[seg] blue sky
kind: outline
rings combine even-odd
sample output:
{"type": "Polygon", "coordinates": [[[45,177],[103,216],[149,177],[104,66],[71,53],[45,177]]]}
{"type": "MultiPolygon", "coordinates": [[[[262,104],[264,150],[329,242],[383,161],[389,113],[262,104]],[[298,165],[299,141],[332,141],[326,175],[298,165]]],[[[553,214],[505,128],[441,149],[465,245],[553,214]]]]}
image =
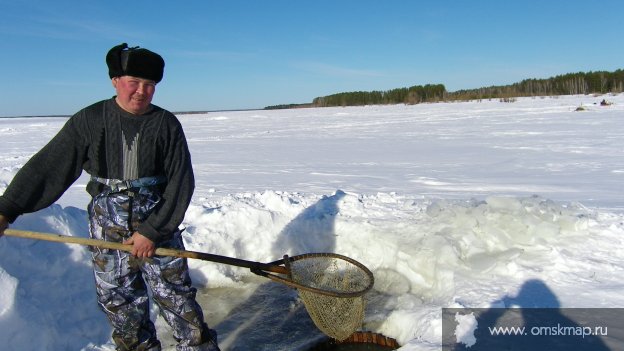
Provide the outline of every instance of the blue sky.
{"type": "Polygon", "coordinates": [[[311,102],[314,97],[347,91],[382,90],[428,84],[444,84],[448,91],[514,83],[527,78],[545,78],[570,72],[623,69],[624,65],[624,1],[527,0],[515,1],[322,0],[306,1],[287,0],[121,1],[32,1],[0,0],[0,78],[0,116],[72,114],[87,105],[114,95],[105,64],[106,51],[122,42],[159,52],[166,60],[165,78],[158,86],[154,103],[172,111],[260,108],[273,104],[311,102]]]}

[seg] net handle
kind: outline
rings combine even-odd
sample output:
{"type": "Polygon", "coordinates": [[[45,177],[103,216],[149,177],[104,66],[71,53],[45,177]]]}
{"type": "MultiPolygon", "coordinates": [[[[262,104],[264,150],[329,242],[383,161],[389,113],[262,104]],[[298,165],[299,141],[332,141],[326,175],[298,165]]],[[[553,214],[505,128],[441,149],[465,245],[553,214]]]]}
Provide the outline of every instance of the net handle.
{"type": "MultiPolygon", "coordinates": [[[[253,271],[258,270],[266,271],[281,274],[289,274],[285,267],[274,264],[268,264],[224,256],[194,251],[173,249],[169,248],[156,248],[155,255],[162,256],[189,258],[202,260],[248,268],[253,271]]],[[[133,246],[116,242],[112,242],[88,238],[46,233],[11,229],[5,229],[4,235],[23,238],[48,241],[55,242],[77,244],[105,249],[109,249],[130,252],[132,252],[133,246]]]]}
{"type": "MultiPolygon", "coordinates": [[[[374,283],[373,273],[365,266],[359,262],[346,256],[333,253],[310,253],[289,257],[285,255],[283,259],[268,263],[263,263],[224,256],[193,251],[164,248],[156,248],[155,255],[190,258],[248,268],[256,274],[291,287],[329,296],[346,298],[361,296],[372,288],[374,283]],[[337,258],[349,262],[365,272],[369,280],[369,284],[363,290],[352,292],[339,292],[321,289],[297,283],[291,279],[289,263],[299,260],[319,257],[337,258]]],[[[10,236],[55,242],[70,243],[129,252],[132,252],[132,245],[87,238],[11,229],[6,229],[3,234],[10,236]]]]}

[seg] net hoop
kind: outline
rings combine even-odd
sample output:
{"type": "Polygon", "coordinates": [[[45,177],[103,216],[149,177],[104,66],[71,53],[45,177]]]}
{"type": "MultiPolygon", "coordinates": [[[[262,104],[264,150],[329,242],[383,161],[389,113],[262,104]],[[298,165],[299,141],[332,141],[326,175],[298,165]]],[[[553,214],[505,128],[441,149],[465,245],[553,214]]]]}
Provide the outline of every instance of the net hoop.
{"type": "Polygon", "coordinates": [[[320,288],[308,285],[292,280],[291,276],[285,277],[265,272],[253,272],[259,274],[260,274],[272,280],[285,284],[294,288],[300,289],[314,293],[329,296],[341,298],[352,298],[362,296],[372,288],[374,284],[374,275],[368,268],[361,263],[349,257],[334,253],[307,253],[305,254],[290,257],[286,256],[281,260],[269,263],[272,265],[285,264],[287,268],[294,262],[307,259],[326,258],[337,259],[346,262],[361,271],[368,281],[362,289],[354,291],[339,291],[320,288]]]}

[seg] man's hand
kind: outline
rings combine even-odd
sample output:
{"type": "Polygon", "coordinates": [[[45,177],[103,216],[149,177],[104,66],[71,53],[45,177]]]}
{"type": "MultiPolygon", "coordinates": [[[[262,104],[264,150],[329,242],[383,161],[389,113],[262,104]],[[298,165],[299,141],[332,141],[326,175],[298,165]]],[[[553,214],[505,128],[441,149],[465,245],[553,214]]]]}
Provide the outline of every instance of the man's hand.
{"type": "Polygon", "coordinates": [[[133,245],[132,251],[132,255],[140,258],[151,257],[154,255],[156,247],[153,241],[137,232],[134,232],[131,238],[123,242],[122,244],[133,245]]]}
{"type": "Polygon", "coordinates": [[[4,231],[8,228],[9,224],[9,222],[7,218],[4,215],[0,214],[0,237],[4,235],[4,231]]]}

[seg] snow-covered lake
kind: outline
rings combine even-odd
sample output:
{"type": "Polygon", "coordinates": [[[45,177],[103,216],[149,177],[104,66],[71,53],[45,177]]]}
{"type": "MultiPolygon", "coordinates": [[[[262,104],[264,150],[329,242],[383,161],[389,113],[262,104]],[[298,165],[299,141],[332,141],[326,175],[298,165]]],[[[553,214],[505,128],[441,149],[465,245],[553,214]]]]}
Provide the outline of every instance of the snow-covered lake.
{"type": "MultiPolygon", "coordinates": [[[[511,104],[492,100],[432,104],[285,110],[216,112],[198,115],[180,115],[191,149],[198,186],[185,220],[187,249],[264,262],[307,252],[330,251],[347,255],[367,265],[375,274],[376,286],[369,295],[364,328],[397,339],[404,350],[441,350],[441,307],[501,307],[531,300],[531,307],[623,307],[624,235],[624,95],[618,95],[521,98],[511,104]],[[526,286],[538,282],[542,289],[532,292],[526,286]],[[600,107],[602,98],[614,104],[600,107]]],[[[88,253],[84,247],[3,237],[0,242],[0,337],[6,350],[109,350],[110,329],[103,314],[97,309],[88,253]]],[[[222,350],[304,350],[324,338],[313,326],[295,291],[260,278],[242,268],[191,260],[192,272],[208,322],[218,331],[222,350]]],[[[67,118],[0,118],[0,188],[4,188],[19,168],[59,130],[67,118]]],[[[85,208],[89,198],[84,189],[87,179],[85,175],[51,208],[19,218],[14,228],[88,237],[85,208]]],[[[166,325],[160,319],[156,322],[167,350],[174,350],[166,325]]]]}

